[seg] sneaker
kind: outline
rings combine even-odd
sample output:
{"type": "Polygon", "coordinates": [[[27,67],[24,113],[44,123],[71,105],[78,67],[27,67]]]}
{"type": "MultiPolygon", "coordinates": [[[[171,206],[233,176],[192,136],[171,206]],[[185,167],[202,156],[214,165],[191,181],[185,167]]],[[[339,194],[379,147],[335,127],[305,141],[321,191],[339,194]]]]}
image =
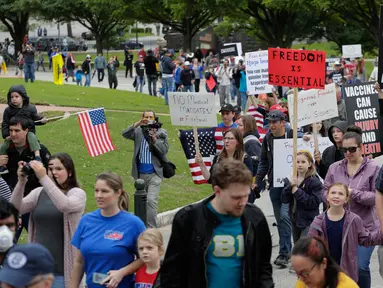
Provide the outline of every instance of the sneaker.
{"type": "Polygon", "coordinates": [[[284,255],[279,255],[275,261],[274,262],[275,265],[280,266],[280,268],[286,268],[288,265],[289,261],[289,257],[283,256],[284,255]]]}
{"type": "Polygon", "coordinates": [[[6,166],[2,166],[1,168],[0,166],[0,175],[9,173],[9,172],[6,166]]]}
{"type": "Polygon", "coordinates": [[[42,164],[42,158],[39,156],[35,156],[35,160],[41,162],[42,164]]]}

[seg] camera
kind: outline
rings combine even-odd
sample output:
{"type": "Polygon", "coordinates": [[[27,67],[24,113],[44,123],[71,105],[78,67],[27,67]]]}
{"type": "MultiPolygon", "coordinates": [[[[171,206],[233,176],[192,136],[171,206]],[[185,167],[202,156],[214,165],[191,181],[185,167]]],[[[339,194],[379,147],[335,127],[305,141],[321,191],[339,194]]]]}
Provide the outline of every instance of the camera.
{"type": "Polygon", "coordinates": [[[26,163],[22,168],[22,173],[26,176],[30,176],[34,174],[34,170],[32,168],[29,163],[26,163]]]}

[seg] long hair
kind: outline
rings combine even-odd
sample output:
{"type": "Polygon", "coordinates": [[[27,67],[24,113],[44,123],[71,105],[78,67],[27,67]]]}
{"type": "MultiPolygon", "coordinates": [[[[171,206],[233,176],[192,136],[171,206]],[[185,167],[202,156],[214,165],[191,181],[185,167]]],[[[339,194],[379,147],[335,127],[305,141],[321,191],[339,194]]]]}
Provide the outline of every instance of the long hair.
{"type": "MultiPolygon", "coordinates": [[[[311,165],[308,169],[308,170],[305,175],[305,178],[311,177],[316,175],[316,170],[314,161],[313,157],[309,151],[303,150],[301,150],[297,152],[297,156],[301,155],[305,156],[308,161],[311,165]]],[[[295,161],[297,161],[296,158],[295,161]]]]}
{"type": "MultiPolygon", "coordinates": [[[[243,137],[239,130],[236,128],[231,128],[223,133],[223,136],[224,138],[227,133],[232,133],[237,142],[237,144],[233,157],[236,160],[243,161],[244,152],[244,148],[243,137]]],[[[225,145],[222,151],[219,156],[219,160],[222,160],[228,158],[228,154],[226,150],[225,145]]]]}
{"type": "MultiPolygon", "coordinates": [[[[68,178],[67,179],[61,188],[69,190],[76,187],[80,187],[80,186],[77,180],[76,172],[74,163],[72,158],[67,153],[61,152],[63,153],[56,153],[52,156],[50,157],[49,162],[55,159],[59,160],[66,170],[68,174],[68,178]]],[[[48,167],[49,169],[49,165],[48,163],[48,167]]]]}
{"type": "Polygon", "coordinates": [[[297,241],[294,246],[292,252],[292,256],[300,256],[307,257],[317,265],[321,265],[324,259],[327,258],[327,266],[325,269],[325,285],[322,287],[336,288],[338,284],[338,274],[342,271],[338,264],[333,260],[323,239],[317,236],[311,237],[304,237],[297,241]]]}
{"type": "Polygon", "coordinates": [[[358,73],[361,74],[363,73],[364,65],[364,61],[361,59],[357,60],[357,63],[356,68],[358,73]]]}
{"type": "Polygon", "coordinates": [[[250,115],[244,115],[240,116],[240,120],[241,118],[243,123],[244,129],[244,134],[252,132],[257,131],[257,125],[256,121],[254,117],[250,115]]]}
{"type": "Polygon", "coordinates": [[[116,193],[120,190],[121,190],[121,194],[119,198],[118,207],[122,210],[128,211],[129,207],[129,198],[128,194],[124,191],[122,178],[118,175],[112,172],[103,172],[96,177],[96,181],[99,180],[104,180],[109,187],[116,193]]]}

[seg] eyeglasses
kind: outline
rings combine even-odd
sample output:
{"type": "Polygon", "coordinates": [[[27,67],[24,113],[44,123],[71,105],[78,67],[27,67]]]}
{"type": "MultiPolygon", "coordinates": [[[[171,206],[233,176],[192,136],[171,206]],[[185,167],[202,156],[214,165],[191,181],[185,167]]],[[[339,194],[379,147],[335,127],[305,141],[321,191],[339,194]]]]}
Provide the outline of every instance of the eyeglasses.
{"type": "Polygon", "coordinates": [[[340,147],[340,149],[339,149],[342,153],[346,153],[347,151],[351,153],[355,153],[359,147],[340,147]]]}
{"type": "Polygon", "coordinates": [[[315,267],[316,265],[315,263],[311,268],[311,269],[304,271],[300,272],[296,272],[293,268],[294,267],[290,267],[289,272],[289,273],[298,276],[296,277],[300,277],[304,278],[308,277],[315,267]]]}
{"type": "Polygon", "coordinates": [[[235,140],[235,138],[233,137],[223,137],[223,140],[226,141],[226,140],[229,141],[235,140]]]}

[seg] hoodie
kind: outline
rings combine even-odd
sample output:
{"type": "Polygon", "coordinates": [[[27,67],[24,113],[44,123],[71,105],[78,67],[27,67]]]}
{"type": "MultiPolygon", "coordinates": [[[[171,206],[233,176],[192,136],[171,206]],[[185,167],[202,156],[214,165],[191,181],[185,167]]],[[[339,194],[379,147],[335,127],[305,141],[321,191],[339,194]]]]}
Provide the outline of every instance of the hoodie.
{"type": "MultiPolygon", "coordinates": [[[[339,272],[338,275],[338,283],[336,287],[339,288],[359,288],[359,286],[348,276],[344,273],[343,272],[339,272]]],[[[307,287],[305,283],[302,280],[298,279],[295,288],[305,288],[307,287]]]]}
{"type": "Polygon", "coordinates": [[[330,140],[334,145],[325,149],[321,158],[322,158],[320,164],[316,163],[317,170],[322,179],[325,179],[328,170],[330,165],[337,161],[344,159],[344,154],[339,151],[338,147],[337,147],[332,135],[332,128],[336,127],[336,128],[340,129],[345,134],[348,126],[348,123],[345,121],[337,120],[333,125],[329,127],[328,132],[328,136],[330,140]]]}
{"type": "MultiPolygon", "coordinates": [[[[344,222],[342,234],[342,253],[340,266],[348,276],[349,275],[354,281],[358,282],[358,270],[357,251],[358,245],[369,247],[367,246],[381,245],[383,242],[383,234],[380,230],[372,231],[367,230],[363,224],[363,220],[356,214],[350,211],[346,210],[344,216],[344,222]]],[[[308,234],[308,236],[318,236],[323,237],[328,246],[328,240],[325,216],[326,211],[315,218],[310,227],[308,234]]]]}
{"type": "Polygon", "coordinates": [[[376,192],[375,185],[378,174],[380,168],[376,162],[365,157],[364,158],[362,164],[357,172],[353,176],[349,176],[347,170],[347,159],[336,162],[330,166],[324,182],[324,187],[322,195],[322,199],[324,203],[327,203],[326,197],[328,188],[335,183],[341,183],[353,190],[350,194],[351,200],[345,208],[356,214],[363,219],[363,223],[366,228],[371,231],[376,231],[380,229],[380,223],[376,212],[375,201],[376,192]]]}
{"type": "Polygon", "coordinates": [[[243,139],[244,141],[244,146],[246,154],[250,156],[250,157],[255,156],[258,158],[258,162],[261,156],[261,144],[259,140],[260,135],[259,135],[258,131],[253,131],[255,132],[249,132],[245,134],[243,139]]]}
{"type": "Polygon", "coordinates": [[[35,133],[35,125],[43,125],[46,123],[39,122],[34,124],[34,121],[40,120],[44,117],[38,115],[36,107],[32,104],[29,103],[29,98],[26,91],[25,87],[22,85],[13,85],[9,90],[8,95],[7,93],[8,107],[4,111],[3,117],[2,128],[2,135],[4,139],[10,135],[9,130],[9,122],[12,117],[16,116],[21,116],[26,118],[30,120],[28,127],[29,131],[35,133]],[[20,108],[13,106],[11,100],[11,95],[14,91],[20,94],[23,99],[23,106],[20,108]]]}

